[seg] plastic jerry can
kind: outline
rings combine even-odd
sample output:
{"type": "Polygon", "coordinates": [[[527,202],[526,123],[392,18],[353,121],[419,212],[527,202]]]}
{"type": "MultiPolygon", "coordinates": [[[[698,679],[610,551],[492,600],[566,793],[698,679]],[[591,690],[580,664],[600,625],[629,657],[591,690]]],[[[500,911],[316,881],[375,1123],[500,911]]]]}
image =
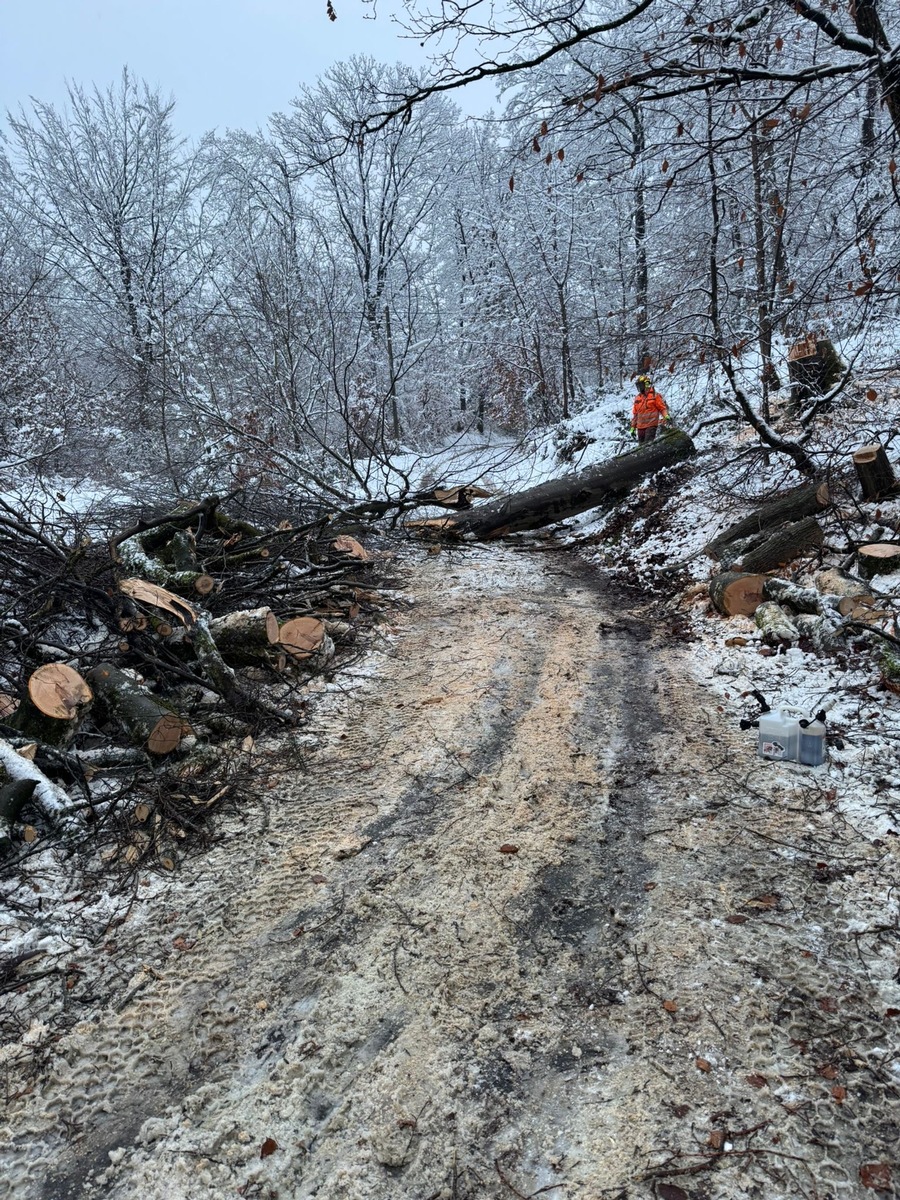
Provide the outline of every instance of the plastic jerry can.
{"type": "Polygon", "coordinates": [[[758,754],[764,758],[785,761],[796,761],[799,755],[800,735],[800,727],[798,718],[785,714],[780,709],[761,714],[759,721],[758,754]]]}
{"type": "Polygon", "coordinates": [[[817,719],[810,722],[801,722],[799,745],[799,759],[800,763],[811,766],[818,766],[825,762],[826,754],[826,728],[824,722],[817,719]]]}

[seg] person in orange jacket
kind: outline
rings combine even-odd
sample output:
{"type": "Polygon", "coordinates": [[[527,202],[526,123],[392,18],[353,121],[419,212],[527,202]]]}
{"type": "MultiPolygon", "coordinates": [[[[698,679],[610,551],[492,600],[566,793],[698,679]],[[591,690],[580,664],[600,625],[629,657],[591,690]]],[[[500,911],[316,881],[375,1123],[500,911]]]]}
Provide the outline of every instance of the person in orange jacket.
{"type": "Polygon", "coordinates": [[[638,442],[653,441],[660,425],[668,421],[668,412],[662,396],[654,388],[649,378],[645,375],[640,375],[637,380],[639,391],[634,401],[631,425],[631,431],[636,434],[638,442]]]}

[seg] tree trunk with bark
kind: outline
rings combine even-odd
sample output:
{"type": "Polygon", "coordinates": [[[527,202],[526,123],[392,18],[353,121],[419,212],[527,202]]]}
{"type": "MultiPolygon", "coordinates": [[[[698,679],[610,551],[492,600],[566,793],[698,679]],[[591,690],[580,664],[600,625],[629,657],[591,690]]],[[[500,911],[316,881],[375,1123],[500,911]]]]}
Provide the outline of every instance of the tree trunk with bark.
{"type": "Polygon", "coordinates": [[[88,673],[88,679],[93,687],[98,705],[104,716],[122,727],[134,743],[145,748],[154,755],[165,755],[176,749],[186,731],[186,724],[181,717],[129,675],[107,662],[99,664],[88,673]]]}
{"type": "Polygon", "coordinates": [[[806,484],[762,506],[746,517],[728,527],[709,542],[704,551],[714,561],[722,558],[723,550],[732,543],[762,532],[773,532],[779,526],[789,521],[797,521],[802,518],[814,515],[828,507],[830,500],[827,484],[806,484]]]}
{"type": "Polygon", "coordinates": [[[807,517],[802,520],[785,525],[759,546],[744,555],[741,565],[743,571],[754,573],[765,573],[776,569],[794,560],[807,551],[822,545],[824,535],[821,527],[815,517],[807,517]]]}
{"type": "Polygon", "coordinates": [[[489,540],[511,533],[537,529],[619,499],[641,480],[662,469],[682,461],[694,453],[695,449],[690,437],[682,431],[671,431],[633,451],[567,476],[492,502],[474,507],[459,515],[410,525],[430,528],[449,535],[467,535],[476,539],[489,540]]]}

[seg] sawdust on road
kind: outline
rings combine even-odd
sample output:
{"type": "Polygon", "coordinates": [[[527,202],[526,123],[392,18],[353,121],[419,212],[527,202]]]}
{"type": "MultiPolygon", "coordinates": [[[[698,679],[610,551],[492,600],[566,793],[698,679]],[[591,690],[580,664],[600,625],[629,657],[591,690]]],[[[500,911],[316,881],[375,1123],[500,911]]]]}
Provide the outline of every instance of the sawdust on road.
{"type": "Polygon", "coordinates": [[[0,1189],[24,1200],[99,1197],[184,1198],[246,1196],[364,1200],[495,1200],[543,1195],[559,1200],[871,1197],[862,1169],[890,1172],[898,1084],[874,989],[890,968],[890,951],[871,941],[855,946],[845,929],[884,888],[885,854],[839,821],[829,790],[796,771],[755,761],[745,736],[722,728],[715,705],[690,678],[690,647],[670,642],[662,615],[608,589],[566,554],[493,548],[412,558],[408,564],[408,598],[352,685],[318,704],[305,738],[311,745],[301,770],[283,747],[260,760],[271,786],[268,806],[250,802],[199,866],[133,914],[132,951],[141,965],[124,1002],[92,1011],[53,1047],[33,1088],[8,1103],[0,1189]],[[840,889],[815,864],[834,862],[853,862],[840,889]]]}

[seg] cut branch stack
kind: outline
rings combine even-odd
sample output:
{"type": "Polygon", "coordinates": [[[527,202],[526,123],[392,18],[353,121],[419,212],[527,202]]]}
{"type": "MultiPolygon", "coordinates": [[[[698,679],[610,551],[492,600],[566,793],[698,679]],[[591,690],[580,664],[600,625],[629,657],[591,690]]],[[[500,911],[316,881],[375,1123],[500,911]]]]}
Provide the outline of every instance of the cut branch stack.
{"type": "MultiPolygon", "coordinates": [[[[17,566],[0,583],[4,615],[0,632],[0,848],[22,846],[22,828],[72,828],[71,808],[89,811],[108,786],[108,771],[117,779],[165,774],[175,780],[219,770],[246,737],[272,721],[296,723],[304,709],[302,690],[310,674],[327,669],[335,654],[335,639],[352,639],[354,618],[378,600],[372,588],[372,556],[358,540],[329,527],[325,517],[303,523],[247,511],[234,515],[214,496],[132,524],[111,536],[107,548],[78,538],[76,552],[62,548],[76,540],[21,518],[0,527],[0,556],[17,566]],[[75,780],[83,793],[77,805],[65,791],[75,780]]],[[[134,843],[127,862],[140,861],[144,851],[134,843]]],[[[158,847],[159,833],[144,841],[158,847]]]]}

